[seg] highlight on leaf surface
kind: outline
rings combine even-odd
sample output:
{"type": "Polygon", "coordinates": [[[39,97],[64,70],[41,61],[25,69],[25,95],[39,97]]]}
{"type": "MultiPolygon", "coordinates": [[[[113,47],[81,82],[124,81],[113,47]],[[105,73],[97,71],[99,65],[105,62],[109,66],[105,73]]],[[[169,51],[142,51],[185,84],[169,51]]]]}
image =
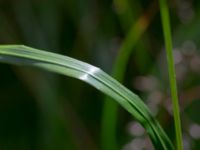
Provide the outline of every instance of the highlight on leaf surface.
{"type": "Polygon", "coordinates": [[[64,75],[79,79],[91,85],[100,91],[107,95],[111,97],[115,100],[135,118],[146,130],[156,150],[172,150],[174,149],[172,144],[168,137],[164,131],[150,111],[140,98],[114,79],[100,69],[84,62],[65,56],[53,53],[40,50],[21,45],[2,45],[0,48],[0,61],[3,62],[16,65],[20,65],[27,66],[36,67],[53,72],[64,75]]]}

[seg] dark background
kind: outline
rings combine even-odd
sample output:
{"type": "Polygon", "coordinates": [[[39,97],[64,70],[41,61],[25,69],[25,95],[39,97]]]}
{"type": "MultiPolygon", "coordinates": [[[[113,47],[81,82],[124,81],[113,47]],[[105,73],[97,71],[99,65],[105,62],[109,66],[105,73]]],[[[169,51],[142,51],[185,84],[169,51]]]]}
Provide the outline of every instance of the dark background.
{"type": "MultiPolygon", "coordinates": [[[[105,71],[110,74],[112,69],[113,63],[116,57],[120,47],[132,27],[142,18],[143,20],[136,28],[146,24],[147,28],[139,39],[134,47],[126,69],[124,85],[141,96],[156,116],[173,142],[174,140],[174,132],[168,79],[161,22],[160,18],[158,1],[154,0],[36,0],[0,0],[0,44],[21,44],[66,55],[84,61],[101,68],[105,71]]],[[[81,81],[32,68],[18,67],[5,64],[0,64],[0,149],[3,150],[61,150],[67,149],[71,150],[75,149],[80,150],[95,150],[100,149],[101,117],[104,95],[81,81]]],[[[181,109],[181,115],[183,135],[183,141],[185,150],[196,150],[200,148],[200,119],[199,115],[200,103],[200,27],[200,0],[169,0],[174,50],[174,55],[176,67],[181,109]]],[[[117,136],[119,149],[129,150],[152,149],[149,139],[140,126],[127,112],[120,108],[118,112],[119,116],[117,129],[117,136]]]]}

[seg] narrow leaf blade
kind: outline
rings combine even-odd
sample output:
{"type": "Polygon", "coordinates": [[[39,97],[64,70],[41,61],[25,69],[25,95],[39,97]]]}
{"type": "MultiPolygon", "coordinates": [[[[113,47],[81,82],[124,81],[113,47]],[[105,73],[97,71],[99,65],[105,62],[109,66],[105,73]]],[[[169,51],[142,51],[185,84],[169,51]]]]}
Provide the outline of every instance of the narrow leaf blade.
{"type": "Polygon", "coordinates": [[[100,91],[116,100],[120,105],[130,113],[131,113],[134,118],[143,125],[152,141],[154,145],[156,150],[173,150],[173,146],[170,141],[166,134],[161,127],[142,100],[136,95],[122,85],[117,81],[108,75],[100,69],[91,65],[69,57],[49,52],[39,50],[25,46],[21,45],[4,45],[0,47],[0,61],[12,64],[24,65],[29,66],[36,67],[53,72],[76,78],[85,82],[91,85],[100,91]]]}

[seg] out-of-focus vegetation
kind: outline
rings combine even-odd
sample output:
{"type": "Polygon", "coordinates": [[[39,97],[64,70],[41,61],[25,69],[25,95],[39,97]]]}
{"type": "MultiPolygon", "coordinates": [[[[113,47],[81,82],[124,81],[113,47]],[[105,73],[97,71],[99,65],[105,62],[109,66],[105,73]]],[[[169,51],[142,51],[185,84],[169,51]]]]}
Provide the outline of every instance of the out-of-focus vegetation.
{"type": "MultiPolygon", "coordinates": [[[[135,45],[132,49],[132,54],[125,69],[125,79],[123,83],[130,89],[139,94],[157,117],[167,133],[173,141],[175,140],[169,88],[162,30],[159,11],[159,6],[156,1],[138,0],[115,0],[111,1],[95,0],[59,0],[55,1],[51,0],[0,0],[0,40],[1,44],[23,44],[42,49],[55,50],[60,50],[54,52],[70,56],[90,63],[100,67],[108,73],[111,73],[112,67],[120,49],[131,30],[131,28],[139,22],[138,29],[145,25],[145,29],[135,45]]],[[[21,150],[36,149],[52,150],[59,149],[85,149],[90,150],[101,149],[100,143],[101,127],[101,120],[103,104],[103,96],[93,88],[76,80],[52,74],[34,69],[13,67],[5,64],[0,64],[0,149],[5,150],[17,149],[21,150]]],[[[199,28],[200,24],[200,2],[197,0],[190,1],[184,0],[173,0],[169,1],[174,48],[174,52],[181,109],[181,117],[183,132],[183,137],[184,149],[195,150],[200,148],[200,118],[198,112],[200,105],[199,101],[200,97],[200,61],[199,46],[200,32],[199,28]]],[[[139,150],[145,148],[149,150],[152,146],[143,128],[126,112],[119,107],[118,114],[116,135],[119,148],[126,150],[133,149],[139,150]]],[[[132,40],[135,40],[133,35],[132,40]]]]}

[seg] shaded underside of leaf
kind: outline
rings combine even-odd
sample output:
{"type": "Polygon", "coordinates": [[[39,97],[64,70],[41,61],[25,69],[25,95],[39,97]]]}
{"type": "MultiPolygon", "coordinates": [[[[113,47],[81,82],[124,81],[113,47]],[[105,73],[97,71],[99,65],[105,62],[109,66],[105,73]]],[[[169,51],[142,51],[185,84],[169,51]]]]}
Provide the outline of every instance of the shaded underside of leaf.
{"type": "Polygon", "coordinates": [[[36,67],[53,72],[72,77],[86,82],[105,94],[111,97],[115,100],[134,117],[137,121],[141,123],[146,130],[156,150],[173,150],[173,146],[171,142],[159,124],[146,106],[140,98],[122,85],[117,81],[108,75],[100,69],[91,65],[69,57],[39,50],[25,46],[21,45],[4,45],[0,47],[0,61],[12,64],[16,64],[21,65],[36,67]]]}

